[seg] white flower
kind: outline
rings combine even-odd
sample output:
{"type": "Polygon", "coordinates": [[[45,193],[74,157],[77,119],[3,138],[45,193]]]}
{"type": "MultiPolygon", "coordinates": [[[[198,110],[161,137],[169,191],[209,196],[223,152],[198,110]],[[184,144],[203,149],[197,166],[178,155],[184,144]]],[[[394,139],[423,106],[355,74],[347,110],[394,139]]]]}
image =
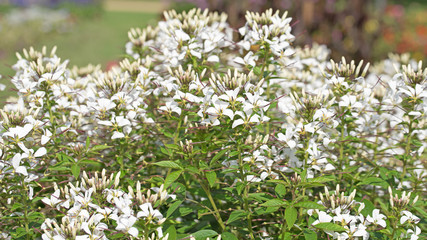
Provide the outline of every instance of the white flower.
{"type": "Polygon", "coordinates": [[[139,232],[137,228],[133,227],[134,223],[136,222],[137,218],[133,216],[125,216],[121,215],[117,220],[117,225],[116,230],[118,230],[129,234],[134,237],[137,237],[139,232]]]}
{"type": "Polygon", "coordinates": [[[292,149],[295,148],[296,144],[296,143],[292,138],[294,137],[295,133],[292,128],[287,128],[286,131],[286,135],[282,134],[284,133],[280,133],[276,136],[278,136],[278,140],[284,142],[288,145],[288,147],[292,149]]]}
{"type": "Polygon", "coordinates": [[[410,240],[416,240],[420,237],[418,235],[422,234],[421,233],[421,229],[417,226],[415,226],[415,231],[411,229],[410,228],[407,232],[407,235],[410,235],[411,239],[410,237],[410,240]]]}
{"type": "Polygon", "coordinates": [[[249,124],[250,123],[258,123],[260,122],[260,118],[258,114],[252,114],[252,109],[250,109],[246,111],[244,113],[240,111],[236,111],[235,115],[238,115],[242,117],[241,119],[238,119],[233,122],[232,127],[233,128],[234,128],[240,125],[244,124],[245,126],[249,124]]]}
{"type": "Polygon", "coordinates": [[[27,149],[23,144],[19,146],[21,147],[21,149],[25,152],[22,154],[22,158],[28,158],[29,160],[33,160],[35,158],[39,157],[44,156],[47,152],[46,148],[44,147],[39,148],[35,153],[33,149],[27,149]]]}
{"type": "Polygon", "coordinates": [[[140,207],[142,211],[138,212],[137,217],[138,218],[144,217],[147,218],[155,218],[159,220],[163,219],[163,215],[157,210],[154,210],[151,204],[151,203],[146,202],[148,203],[141,204],[140,207]]]}
{"type": "Polygon", "coordinates": [[[363,240],[365,240],[369,239],[369,234],[366,230],[367,227],[361,223],[357,224],[353,221],[354,222],[350,222],[350,232],[354,233],[352,235],[356,237],[363,237],[363,240]]]}
{"type": "Polygon", "coordinates": [[[178,107],[178,103],[177,103],[173,101],[169,101],[165,103],[165,106],[163,106],[159,107],[159,110],[165,111],[169,113],[170,115],[173,112],[178,113],[176,114],[181,115],[181,109],[182,108],[178,107]]]}
{"type": "Polygon", "coordinates": [[[399,89],[399,91],[404,93],[414,100],[417,99],[424,97],[427,97],[427,92],[421,84],[416,84],[415,89],[409,86],[403,86],[406,88],[403,88],[399,89]]]}
{"type": "Polygon", "coordinates": [[[105,112],[116,107],[116,104],[109,99],[103,98],[99,98],[101,99],[97,99],[97,105],[94,106],[95,109],[102,112],[105,112]]]}
{"type": "Polygon", "coordinates": [[[344,106],[350,108],[361,108],[363,107],[361,103],[357,101],[356,96],[352,95],[346,95],[342,96],[340,103],[339,101],[339,106],[342,107],[344,106]]]}
{"type": "Polygon", "coordinates": [[[225,93],[218,97],[220,99],[227,101],[231,104],[233,105],[238,101],[243,103],[245,101],[243,97],[237,97],[239,92],[240,92],[240,88],[238,87],[233,90],[226,90],[225,93]]]}
{"type": "Polygon", "coordinates": [[[249,65],[253,67],[255,67],[256,63],[255,61],[257,61],[258,57],[259,56],[252,56],[255,54],[251,51],[247,53],[244,58],[238,57],[237,56],[234,60],[234,62],[244,65],[249,65]]]}
{"type": "Polygon", "coordinates": [[[177,29],[176,31],[175,29],[175,39],[179,42],[186,41],[190,40],[190,36],[181,29],[177,29]]]}
{"type": "Polygon", "coordinates": [[[81,193],[74,198],[76,202],[77,202],[83,206],[84,207],[88,206],[91,202],[92,201],[91,196],[94,190],[93,188],[89,188],[88,190],[84,192],[84,196],[82,196],[82,193],[81,193]]]}
{"type": "Polygon", "coordinates": [[[114,116],[116,117],[111,117],[113,118],[109,121],[98,121],[98,123],[102,125],[109,126],[122,127],[127,125],[131,125],[130,121],[124,117],[122,116],[114,116]]]}
{"type": "Polygon", "coordinates": [[[7,136],[13,139],[18,142],[19,141],[26,137],[31,131],[33,129],[33,125],[31,124],[27,124],[22,127],[18,126],[13,128],[9,128],[8,131],[3,134],[3,136],[7,136]]]}
{"type": "Polygon", "coordinates": [[[19,173],[25,175],[23,176],[28,176],[27,170],[25,166],[20,166],[21,161],[23,157],[22,156],[20,153],[16,153],[18,154],[15,154],[11,161],[12,163],[12,165],[16,173],[19,173]]]}
{"type": "Polygon", "coordinates": [[[58,188],[51,196],[50,198],[45,197],[42,201],[43,202],[48,205],[52,207],[54,207],[59,203],[62,201],[59,199],[60,194],[60,190],[58,188]]]}
{"type": "Polygon", "coordinates": [[[318,217],[319,219],[315,221],[314,221],[312,225],[315,225],[319,223],[324,223],[331,222],[333,219],[333,217],[328,214],[327,213],[323,211],[319,211],[318,213],[318,217]]]}
{"type": "Polygon", "coordinates": [[[234,114],[232,110],[228,109],[229,103],[222,101],[217,98],[219,97],[215,95],[212,97],[212,101],[214,105],[213,107],[209,107],[206,111],[209,116],[211,123],[215,126],[220,124],[220,122],[218,119],[222,117],[223,115],[228,116],[232,121],[234,117],[234,114]]]}
{"type": "Polygon", "coordinates": [[[416,216],[414,215],[410,212],[405,210],[400,213],[404,215],[400,218],[400,223],[403,224],[407,221],[410,223],[417,223],[421,220],[416,216]]]}
{"type": "Polygon", "coordinates": [[[46,130],[45,128],[44,133],[41,137],[41,144],[44,145],[51,139],[52,134],[47,128],[46,130]]]}
{"type": "Polygon", "coordinates": [[[381,214],[379,209],[374,209],[372,213],[372,218],[369,214],[366,219],[369,223],[371,223],[376,224],[382,226],[384,229],[386,226],[386,221],[384,219],[388,218],[383,214],[381,214]]]}

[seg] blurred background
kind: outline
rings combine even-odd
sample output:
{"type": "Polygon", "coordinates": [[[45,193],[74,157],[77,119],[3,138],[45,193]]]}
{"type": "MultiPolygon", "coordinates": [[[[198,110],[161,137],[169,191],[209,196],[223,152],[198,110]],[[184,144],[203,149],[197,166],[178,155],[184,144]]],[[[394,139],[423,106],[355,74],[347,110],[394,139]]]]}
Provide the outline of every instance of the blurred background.
{"type": "MultiPolygon", "coordinates": [[[[10,89],[9,79],[13,72],[11,67],[16,61],[15,52],[33,46],[38,49],[45,45],[49,48],[58,45],[57,55],[65,59],[70,59],[70,65],[84,66],[90,63],[99,64],[105,69],[117,63],[124,54],[124,46],[127,40],[127,31],[132,27],[143,27],[150,24],[155,25],[158,20],[162,19],[162,11],[169,9],[184,11],[196,7],[229,13],[229,23],[236,29],[245,23],[244,15],[247,10],[256,11],[263,11],[269,8],[288,11],[293,18],[293,32],[296,37],[296,45],[309,45],[315,42],[327,45],[332,51],[332,58],[339,59],[344,55],[348,59],[375,61],[386,58],[389,52],[398,53],[410,52],[412,57],[418,60],[427,59],[427,0],[258,0],[0,0],[0,73],[3,77],[0,82],[10,89]]],[[[0,91],[0,104],[5,101],[7,96],[13,95],[13,91],[0,91]]]]}

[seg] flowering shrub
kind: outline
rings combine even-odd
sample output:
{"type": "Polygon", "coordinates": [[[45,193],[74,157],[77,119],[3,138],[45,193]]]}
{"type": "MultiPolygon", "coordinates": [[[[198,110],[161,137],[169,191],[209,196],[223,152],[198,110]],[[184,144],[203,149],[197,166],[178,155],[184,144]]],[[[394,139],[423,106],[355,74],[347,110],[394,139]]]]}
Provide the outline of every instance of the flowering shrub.
{"type": "Polygon", "coordinates": [[[173,11],[165,12],[165,20],[153,27],[131,29],[126,47],[127,56],[118,67],[104,73],[97,67],[71,68],[52,51],[24,50],[14,67],[16,73],[12,80],[19,93],[19,101],[5,106],[1,112],[0,145],[1,212],[1,238],[8,239],[208,239],[418,239],[425,235],[426,154],[427,70],[409,58],[396,55],[371,67],[369,64],[329,60],[329,50],[324,46],[314,45],[310,48],[294,47],[289,18],[276,12],[247,13],[245,26],[239,29],[240,41],[233,41],[233,29],[226,23],[227,15],[193,9],[180,15],[173,11]]]}

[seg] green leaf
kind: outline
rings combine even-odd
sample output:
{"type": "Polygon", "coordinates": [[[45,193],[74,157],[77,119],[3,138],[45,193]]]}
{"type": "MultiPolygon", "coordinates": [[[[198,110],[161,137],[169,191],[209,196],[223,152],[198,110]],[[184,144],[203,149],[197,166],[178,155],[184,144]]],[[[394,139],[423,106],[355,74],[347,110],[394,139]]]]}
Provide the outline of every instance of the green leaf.
{"type": "Polygon", "coordinates": [[[237,182],[236,187],[237,193],[240,195],[244,187],[245,186],[243,182],[237,182]]]}
{"type": "Polygon", "coordinates": [[[418,207],[412,207],[425,218],[427,219],[427,212],[425,212],[422,208],[418,207]]]}
{"type": "Polygon", "coordinates": [[[225,149],[224,149],[217,153],[212,159],[210,163],[210,167],[211,166],[219,160],[228,150],[227,148],[225,149]]]}
{"type": "Polygon", "coordinates": [[[372,211],[375,209],[375,205],[369,200],[367,199],[365,199],[361,202],[365,204],[365,206],[363,210],[361,212],[364,216],[371,215],[372,215],[372,211]]]}
{"type": "Polygon", "coordinates": [[[165,144],[166,147],[170,149],[176,150],[180,150],[179,149],[178,145],[174,144],[165,144]]]}
{"type": "Polygon", "coordinates": [[[229,224],[240,219],[242,219],[247,216],[247,213],[245,211],[241,210],[237,210],[233,211],[230,215],[228,221],[227,219],[227,224],[229,224]]]}
{"type": "Polygon", "coordinates": [[[297,212],[296,208],[291,205],[292,206],[288,206],[285,210],[285,219],[287,223],[288,227],[288,229],[290,229],[292,228],[294,224],[297,219],[298,212],[297,212]]]}
{"type": "Polygon", "coordinates": [[[238,151],[232,151],[229,155],[229,157],[233,157],[238,155],[240,152],[238,151]]]}
{"type": "Polygon", "coordinates": [[[314,182],[319,183],[323,183],[331,181],[334,181],[335,179],[335,177],[333,176],[320,176],[322,177],[313,178],[308,180],[308,182],[312,183],[314,182]]]}
{"type": "Polygon", "coordinates": [[[181,207],[179,208],[178,209],[178,210],[180,214],[181,217],[185,216],[193,212],[193,208],[187,207],[181,207]]]}
{"type": "Polygon", "coordinates": [[[186,165],[185,170],[191,172],[195,174],[199,174],[200,172],[198,168],[194,166],[187,166],[186,165]]]}
{"type": "Polygon", "coordinates": [[[49,170],[54,171],[69,171],[70,167],[68,167],[72,164],[69,162],[59,162],[59,163],[53,166],[51,166],[50,165],[49,170]]]}
{"type": "Polygon", "coordinates": [[[286,187],[282,184],[277,184],[275,188],[275,192],[281,197],[285,196],[286,192],[286,187]]]}
{"type": "Polygon", "coordinates": [[[161,146],[160,150],[163,154],[168,155],[168,156],[172,154],[172,153],[169,149],[162,147],[161,146]]]}
{"type": "Polygon", "coordinates": [[[209,172],[206,172],[206,177],[208,181],[210,186],[213,187],[214,183],[215,184],[217,177],[216,173],[213,171],[209,172]]]}
{"type": "Polygon", "coordinates": [[[287,205],[287,202],[283,201],[285,200],[277,199],[272,199],[262,204],[261,205],[261,206],[270,207],[279,207],[287,205]]]}
{"type": "Polygon", "coordinates": [[[233,234],[229,232],[223,232],[221,235],[221,239],[224,240],[238,240],[238,238],[233,234]]]}
{"type": "Polygon", "coordinates": [[[73,175],[76,179],[79,177],[80,171],[80,166],[78,164],[74,164],[73,166],[72,164],[71,171],[73,175]]]}
{"type": "Polygon", "coordinates": [[[176,171],[169,173],[165,180],[164,185],[165,188],[168,188],[170,185],[172,183],[178,179],[182,172],[182,170],[177,170],[179,171],[176,171]]]}
{"type": "Polygon", "coordinates": [[[19,239],[19,238],[28,234],[29,234],[26,229],[22,227],[18,227],[16,230],[15,234],[14,235],[15,238],[13,239],[19,239]]]}
{"type": "Polygon", "coordinates": [[[293,205],[296,207],[299,207],[309,209],[324,209],[326,208],[322,205],[311,201],[301,201],[303,202],[299,202],[293,205]]]}
{"type": "Polygon", "coordinates": [[[171,205],[167,211],[166,218],[167,218],[173,214],[177,208],[181,205],[183,201],[177,201],[172,204],[171,205]]]}
{"type": "Polygon", "coordinates": [[[293,240],[292,235],[290,232],[285,232],[284,235],[283,239],[286,240],[293,240]]]}
{"type": "Polygon", "coordinates": [[[373,185],[380,186],[384,188],[387,188],[389,186],[387,182],[380,178],[376,177],[369,177],[364,179],[359,183],[356,185],[373,185]]]}
{"type": "Polygon", "coordinates": [[[315,232],[312,230],[308,229],[304,229],[303,232],[304,236],[306,240],[317,240],[317,236],[316,232],[315,232]]]}
{"type": "Polygon", "coordinates": [[[254,200],[258,202],[262,202],[267,201],[270,199],[268,194],[259,192],[260,193],[249,193],[248,196],[248,200],[254,200]]]}
{"type": "Polygon", "coordinates": [[[11,211],[15,211],[20,209],[24,206],[20,203],[16,202],[15,201],[11,209],[9,210],[11,211]]]}
{"type": "Polygon", "coordinates": [[[90,139],[88,135],[86,141],[86,147],[85,145],[86,149],[87,150],[88,150],[90,145],[90,139]]]}
{"type": "Polygon", "coordinates": [[[167,235],[165,234],[169,234],[168,236],[168,240],[176,240],[177,236],[176,229],[172,224],[166,231],[164,234],[167,235]]]}
{"type": "Polygon", "coordinates": [[[195,233],[191,234],[195,239],[196,237],[196,240],[203,239],[205,239],[209,237],[213,237],[218,235],[218,233],[212,230],[200,230],[195,233]]]}
{"type": "Polygon", "coordinates": [[[339,232],[343,232],[347,230],[343,227],[337,224],[328,222],[329,223],[319,223],[313,226],[319,229],[325,230],[339,232]]]}
{"type": "Polygon", "coordinates": [[[253,72],[257,75],[261,75],[261,67],[259,66],[257,66],[253,68],[253,72]]]}
{"type": "Polygon", "coordinates": [[[56,156],[60,162],[75,162],[72,157],[69,156],[63,153],[57,153],[56,156]]]}
{"type": "Polygon", "coordinates": [[[93,147],[92,147],[90,151],[93,152],[95,152],[110,148],[112,148],[112,146],[102,145],[97,145],[93,147]]]}
{"type": "Polygon", "coordinates": [[[163,161],[154,163],[153,164],[161,167],[172,168],[178,169],[182,169],[182,167],[176,163],[172,161],[163,161]]]}

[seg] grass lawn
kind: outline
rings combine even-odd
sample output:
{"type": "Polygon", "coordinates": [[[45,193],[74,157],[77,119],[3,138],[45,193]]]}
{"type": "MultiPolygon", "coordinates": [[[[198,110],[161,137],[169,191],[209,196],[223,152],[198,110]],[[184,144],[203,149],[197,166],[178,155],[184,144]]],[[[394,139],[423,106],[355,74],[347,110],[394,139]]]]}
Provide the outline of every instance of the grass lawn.
{"type": "MultiPolygon", "coordinates": [[[[149,24],[156,24],[159,15],[146,13],[112,12],[105,11],[101,17],[89,21],[79,22],[74,26],[71,32],[44,39],[33,46],[39,50],[43,45],[47,46],[49,51],[55,44],[58,48],[57,55],[63,59],[70,59],[69,66],[77,65],[78,66],[83,66],[90,63],[95,64],[102,64],[103,68],[110,61],[120,59],[124,52],[124,46],[127,40],[127,31],[132,27],[143,27],[149,24]]],[[[0,106],[2,106],[7,97],[16,94],[9,89],[13,86],[9,82],[9,76],[14,74],[10,67],[17,61],[15,56],[12,52],[5,58],[0,60],[0,73],[3,77],[0,82],[7,85],[6,91],[0,91],[0,106]]]]}

